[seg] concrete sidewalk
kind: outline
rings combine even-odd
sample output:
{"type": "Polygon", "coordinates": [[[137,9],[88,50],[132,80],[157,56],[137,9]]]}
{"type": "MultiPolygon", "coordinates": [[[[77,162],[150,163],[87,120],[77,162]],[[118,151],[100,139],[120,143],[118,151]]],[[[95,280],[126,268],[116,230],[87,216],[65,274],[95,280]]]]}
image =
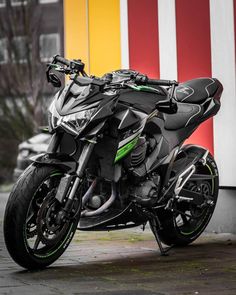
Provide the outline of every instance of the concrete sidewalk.
{"type": "Polygon", "coordinates": [[[158,295],[177,294],[181,295],[188,294],[221,294],[236,295],[236,236],[226,234],[216,235],[204,235],[191,245],[185,248],[172,249],[168,257],[161,257],[153,237],[149,231],[143,233],[140,229],[106,233],[78,232],[65,254],[54,264],[49,268],[43,271],[29,272],[24,270],[15,264],[8,255],[4,246],[1,221],[0,238],[0,294],[82,294],[121,295],[158,295]]]}

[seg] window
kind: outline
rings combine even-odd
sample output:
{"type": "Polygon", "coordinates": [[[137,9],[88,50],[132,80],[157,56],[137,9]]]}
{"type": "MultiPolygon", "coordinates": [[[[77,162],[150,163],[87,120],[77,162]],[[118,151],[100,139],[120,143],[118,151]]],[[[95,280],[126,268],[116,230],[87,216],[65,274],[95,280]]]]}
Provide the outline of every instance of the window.
{"type": "Polygon", "coordinates": [[[22,63],[26,62],[27,58],[27,50],[28,52],[27,43],[27,37],[23,36],[16,36],[18,37],[14,37],[12,43],[12,49],[13,55],[12,57],[14,62],[17,62],[22,63]]]}
{"type": "Polygon", "coordinates": [[[6,4],[6,0],[0,0],[0,8],[5,6],[6,4]]]}
{"type": "Polygon", "coordinates": [[[7,50],[7,46],[6,39],[0,39],[0,64],[3,64],[7,62],[8,57],[7,50]]]}
{"type": "Polygon", "coordinates": [[[59,34],[55,33],[53,34],[49,34],[41,35],[40,38],[39,43],[40,41],[40,57],[42,61],[46,62],[50,60],[51,60],[52,56],[53,56],[60,53],[60,38],[59,34]]]}
{"type": "MultiPolygon", "coordinates": [[[[12,6],[16,6],[25,5],[31,1],[32,0],[11,0],[11,4],[12,6]]],[[[39,0],[40,5],[41,4],[45,4],[54,3],[58,2],[58,0],[39,0]]],[[[1,6],[1,2],[4,2],[5,5],[6,0],[0,0],[0,8],[1,6]]]]}
{"type": "Polygon", "coordinates": [[[42,4],[55,3],[59,1],[57,0],[40,0],[38,1],[42,4]]]}
{"type": "Polygon", "coordinates": [[[26,5],[28,0],[11,0],[11,5],[14,6],[26,5]]]}

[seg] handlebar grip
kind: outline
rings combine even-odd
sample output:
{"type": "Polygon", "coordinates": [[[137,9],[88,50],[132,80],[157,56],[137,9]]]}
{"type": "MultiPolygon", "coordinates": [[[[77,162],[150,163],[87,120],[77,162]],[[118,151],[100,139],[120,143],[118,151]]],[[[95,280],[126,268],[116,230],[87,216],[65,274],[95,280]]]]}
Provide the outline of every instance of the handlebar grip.
{"type": "Polygon", "coordinates": [[[172,86],[170,85],[174,84],[175,81],[167,80],[159,80],[151,79],[147,79],[147,84],[153,85],[168,86],[172,86]]]}
{"type": "Polygon", "coordinates": [[[71,62],[68,60],[58,55],[54,57],[54,61],[58,62],[67,66],[70,66],[71,62]]]}
{"type": "Polygon", "coordinates": [[[177,86],[178,84],[179,83],[174,80],[170,80],[156,79],[149,79],[146,75],[140,74],[138,74],[135,79],[136,83],[138,84],[145,85],[147,84],[161,86],[170,86],[174,85],[177,86]]]}

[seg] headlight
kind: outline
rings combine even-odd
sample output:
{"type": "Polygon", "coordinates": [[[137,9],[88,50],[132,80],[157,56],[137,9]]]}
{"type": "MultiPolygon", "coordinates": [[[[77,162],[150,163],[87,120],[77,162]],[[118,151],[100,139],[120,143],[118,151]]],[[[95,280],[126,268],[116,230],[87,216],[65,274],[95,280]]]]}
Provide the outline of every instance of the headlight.
{"type": "Polygon", "coordinates": [[[85,110],[77,113],[62,117],[61,116],[57,123],[57,124],[63,126],[61,127],[66,127],[66,126],[78,134],[86,124],[88,122],[89,122],[92,116],[95,112],[97,108],[93,108],[91,109],[85,110]]]}
{"type": "Polygon", "coordinates": [[[69,132],[75,135],[79,135],[78,134],[89,120],[90,120],[92,116],[95,112],[97,108],[93,108],[86,110],[73,114],[65,116],[61,116],[56,112],[55,111],[55,107],[51,105],[49,115],[49,130],[52,130],[59,126],[60,126],[65,129],[69,132]]]}

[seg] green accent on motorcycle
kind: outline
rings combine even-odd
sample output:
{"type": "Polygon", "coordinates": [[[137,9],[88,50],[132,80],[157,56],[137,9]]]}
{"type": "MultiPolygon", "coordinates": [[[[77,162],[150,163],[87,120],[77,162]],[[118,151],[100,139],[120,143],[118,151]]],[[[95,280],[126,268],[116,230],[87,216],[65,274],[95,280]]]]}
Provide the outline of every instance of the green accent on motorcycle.
{"type": "Polygon", "coordinates": [[[181,231],[181,235],[182,234],[186,236],[191,235],[192,234],[200,228],[205,221],[206,217],[202,220],[202,221],[195,229],[190,232],[185,232],[181,231]]]}
{"type": "Polygon", "coordinates": [[[160,93],[160,91],[152,87],[141,85],[129,85],[129,87],[137,91],[141,91],[152,92],[160,93]]]}
{"type": "Polygon", "coordinates": [[[56,172],[52,174],[51,173],[50,177],[63,175],[63,173],[61,172],[56,172]]]}
{"type": "Polygon", "coordinates": [[[48,253],[44,255],[34,254],[36,257],[43,258],[47,258],[53,255],[54,254],[59,250],[60,250],[60,248],[64,246],[68,239],[68,237],[70,241],[71,237],[70,236],[73,225],[73,223],[72,223],[68,232],[65,238],[61,244],[54,250],[53,251],[48,253]]]}
{"type": "Polygon", "coordinates": [[[137,137],[135,138],[129,142],[119,149],[118,149],[115,159],[115,163],[128,154],[134,147],[137,143],[139,137],[137,137]]]}

